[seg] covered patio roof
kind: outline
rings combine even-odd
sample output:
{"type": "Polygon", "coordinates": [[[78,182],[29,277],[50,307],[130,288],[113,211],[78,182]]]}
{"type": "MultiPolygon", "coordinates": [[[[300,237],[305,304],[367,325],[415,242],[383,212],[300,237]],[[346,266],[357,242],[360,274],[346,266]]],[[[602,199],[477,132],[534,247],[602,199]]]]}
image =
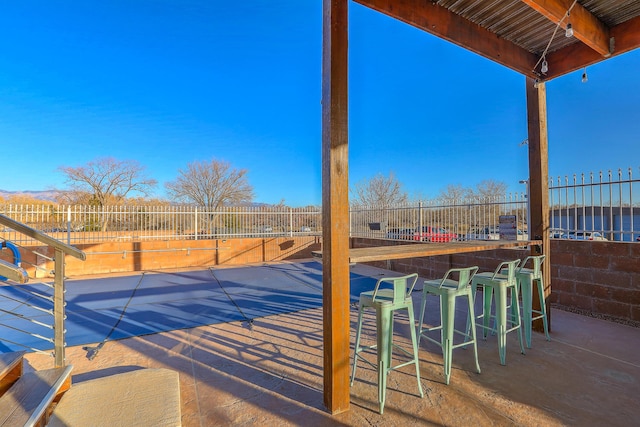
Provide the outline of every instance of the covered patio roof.
{"type": "MultiPolygon", "coordinates": [[[[416,27],[507,67],[523,75],[527,108],[529,163],[529,195],[530,211],[529,236],[543,241],[542,250],[549,262],[548,171],[546,81],[638,48],[640,44],[640,0],[354,0],[360,4],[416,27]]],[[[348,0],[323,0],[322,152],[323,250],[324,404],[331,413],[345,412],[349,409],[349,208],[348,192],[348,0]]],[[[544,282],[550,285],[550,273],[546,267],[544,282]]]]}
{"type": "Polygon", "coordinates": [[[640,46],[640,2],[632,0],[441,0],[354,0],[359,3],[476,53],[529,77],[543,81],[560,76],[632,50],[640,46]],[[566,37],[567,25],[573,32],[572,36],[566,37]],[[548,66],[546,71],[541,68],[545,58],[548,66]]]}

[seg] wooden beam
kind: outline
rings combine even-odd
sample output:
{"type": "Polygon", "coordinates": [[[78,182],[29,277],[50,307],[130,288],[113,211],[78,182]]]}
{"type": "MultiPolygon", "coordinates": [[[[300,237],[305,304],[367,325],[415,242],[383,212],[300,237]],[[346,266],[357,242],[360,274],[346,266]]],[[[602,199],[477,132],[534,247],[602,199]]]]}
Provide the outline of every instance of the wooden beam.
{"type": "Polygon", "coordinates": [[[609,30],[606,25],[577,2],[572,7],[569,17],[566,16],[569,9],[573,5],[573,0],[520,0],[524,3],[544,16],[555,24],[563,20],[561,28],[566,29],[567,24],[570,22],[574,32],[574,37],[583,43],[603,57],[608,57],[610,53],[609,37],[609,30]]]}
{"type": "Polygon", "coordinates": [[[324,403],[329,412],[335,414],[349,410],[350,395],[349,382],[350,321],[349,240],[348,159],[348,0],[323,0],[323,52],[322,75],[322,191],[323,233],[323,311],[324,377],[324,403]]]}
{"type": "Polygon", "coordinates": [[[629,20],[610,29],[611,36],[613,40],[613,54],[618,55],[625,53],[640,47],[640,16],[629,20]]]}
{"type": "Polygon", "coordinates": [[[451,42],[529,77],[536,78],[534,67],[538,59],[535,55],[460,16],[455,14],[431,1],[421,0],[355,0],[356,2],[451,42]]]}
{"type": "MultiPolygon", "coordinates": [[[[554,52],[548,55],[549,71],[544,80],[549,80],[599,62],[606,59],[590,48],[580,43],[576,43],[554,52]]],[[[640,17],[637,17],[611,28],[610,33],[612,41],[613,49],[610,57],[617,56],[623,54],[640,47],[640,17]]]]}
{"type": "Polygon", "coordinates": [[[493,240],[489,241],[477,240],[472,241],[441,243],[419,243],[356,248],[351,249],[349,259],[351,263],[360,263],[385,260],[392,260],[457,254],[484,251],[488,251],[505,248],[512,248],[528,246],[541,245],[542,241],[523,241],[493,240]]]}
{"type": "MultiPolygon", "coordinates": [[[[529,239],[542,240],[542,254],[547,255],[542,266],[549,331],[551,330],[550,307],[550,298],[546,298],[551,294],[551,278],[550,269],[551,263],[549,223],[548,168],[548,143],[547,120],[546,93],[545,83],[539,83],[536,89],[534,79],[526,78],[526,89],[528,124],[529,171],[528,192],[528,199],[530,214],[528,227],[529,239]]],[[[539,297],[534,292],[533,308],[539,310],[541,306],[539,297]]],[[[537,320],[533,326],[534,330],[542,331],[542,320],[537,320]]],[[[537,247],[532,247],[532,255],[539,255],[540,253],[536,251],[537,247]]]]}

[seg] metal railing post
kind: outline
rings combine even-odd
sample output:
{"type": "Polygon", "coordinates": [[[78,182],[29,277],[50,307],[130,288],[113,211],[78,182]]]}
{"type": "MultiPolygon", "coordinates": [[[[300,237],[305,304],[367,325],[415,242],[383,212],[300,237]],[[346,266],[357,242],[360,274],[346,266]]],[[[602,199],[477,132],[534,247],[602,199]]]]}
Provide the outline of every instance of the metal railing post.
{"type": "Polygon", "coordinates": [[[64,296],[65,292],[64,275],[64,253],[61,249],[55,248],[54,269],[55,274],[54,279],[54,354],[56,367],[62,367],[66,365],[65,352],[65,300],[64,296]]]}
{"type": "Polygon", "coordinates": [[[195,223],[194,229],[195,227],[194,234],[194,239],[197,240],[198,240],[198,209],[199,208],[195,207],[194,212],[194,225],[195,223]]]}
{"type": "Polygon", "coordinates": [[[67,211],[67,244],[70,245],[71,243],[71,226],[72,228],[71,221],[71,206],[68,206],[67,211]]]}
{"type": "Polygon", "coordinates": [[[293,237],[293,209],[291,208],[289,208],[289,221],[290,237],[293,237]]]}

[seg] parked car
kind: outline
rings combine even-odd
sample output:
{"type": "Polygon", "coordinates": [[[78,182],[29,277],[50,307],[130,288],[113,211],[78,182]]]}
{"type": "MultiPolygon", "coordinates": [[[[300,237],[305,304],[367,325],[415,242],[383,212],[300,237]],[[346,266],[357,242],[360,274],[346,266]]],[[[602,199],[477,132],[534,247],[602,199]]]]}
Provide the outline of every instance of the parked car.
{"type": "Polygon", "coordinates": [[[573,231],[569,233],[569,239],[578,240],[604,241],[608,241],[601,233],[594,231],[573,231]]]}
{"type": "Polygon", "coordinates": [[[312,231],[311,227],[306,226],[302,226],[300,229],[301,232],[310,232],[312,231]]]}
{"type": "Polygon", "coordinates": [[[566,232],[564,230],[560,229],[550,229],[550,238],[555,239],[564,239],[568,238],[568,236],[566,232]]]}
{"type": "Polygon", "coordinates": [[[431,242],[436,242],[445,243],[458,240],[458,236],[456,233],[452,233],[441,227],[437,227],[423,226],[421,230],[420,229],[416,230],[414,238],[416,240],[431,242]]]}
{"type": "Polygon", "coordinates": [[[500,240],[499,227],[497,226],[493,226],[489,227],[473,228],[467,235],[467,240],[500,240]]]}
{"type": "Polygon", "coordinates": [[[392,228],[387,230],[386,239],[414,240],[415,238],[414,234],[415,234],[414,230],[409,228],[392,228]]]}

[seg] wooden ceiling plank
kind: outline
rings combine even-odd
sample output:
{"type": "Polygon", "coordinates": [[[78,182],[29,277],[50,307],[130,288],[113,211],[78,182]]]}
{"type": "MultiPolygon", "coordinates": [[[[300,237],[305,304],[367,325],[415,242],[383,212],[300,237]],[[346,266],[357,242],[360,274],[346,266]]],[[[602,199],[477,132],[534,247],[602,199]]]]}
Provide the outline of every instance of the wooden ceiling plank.
{"type": "Polygon", "coordinates": [[[354,0],[362,5],[404,22],[429,33],[451,42],[529,77],[536,78],[534,67],[538,59],[535,55],[512,43],[448,10],[443,7],[428,1],[420,0],[354,0]]]}
{"type": "Polygon", "coordinates": [[[574,37],[604,57],[608,57],[611,54],[609,42],[610,37],[609,30],[605,24],[578,3],[575,3],[570,13],[569,20],[564,17],[574,1],[571,0],[520,0],[524,3],[541,14],[554,23],[557,23],[563,19],[562,26],[563,30],[566,30],[566,26],[570,22],[574,32],[574,37]]]}
{"type": "MultiPolygon", "coordinates": [[[[586,46],[581,44],[573,44],[550,54],[547,58],[549,65],[549,71],[545,77],[546,81],[560,76],[594,64],[602,61],[604,58],[586,46]]],[[[614,41],[614,47],[611,57],[620,55],[635,49],[640,48],[640,16],[611,28],[610,32],[611,36],[614,41]]]]}

